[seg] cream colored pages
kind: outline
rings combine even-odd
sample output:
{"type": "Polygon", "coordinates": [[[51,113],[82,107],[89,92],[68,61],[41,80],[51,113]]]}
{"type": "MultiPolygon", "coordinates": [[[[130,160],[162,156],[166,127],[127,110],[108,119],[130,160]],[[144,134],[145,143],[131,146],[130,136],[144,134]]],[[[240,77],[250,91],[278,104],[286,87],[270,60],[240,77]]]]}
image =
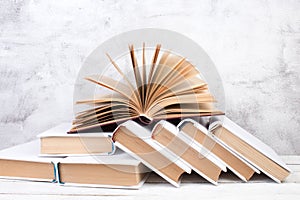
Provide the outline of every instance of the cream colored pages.
{"type": "MultiPolygon", "coordinates": [[[[206,155],[206,158],[212,162],[219,167],[222,171],[227,172],[225,163],[212,153],[210,152],[206,149],[202,145],[198,144],[192,140],[192,138],[187,137],[179,131],[177,127],[170,123],[164,120],[161,120],[160,122],[156,124],[156,126],[161,125],[162,125],[163,128],[167,130],[171,133],[177,137],[187,145],[188,145],[195,150],[203,155],[206,155]]],[[[201,176],[210,182],[216,185],[217,185],[217,182],[216,182],[197,169],[196,167],[192,165],[187,161],[184,160],[184,163],[201,176]]],[[[155,127],[153,130],[154,130],[157,128],[155,127]]],[[[176,153],[175,156],[177,156],[176,153]]]]}
{"type": "MultiPolygon", "coordinates": [[[[221,124],[223,127],[227,129],[232,133],[247,143],[273,161],[285,169],[289,171],[291,171],[274,150],[257,138],[238,125],[228,118],[224,116],[223,121],[215,122],[221,124]]],[[[217,125],[213,122],[209,128],[214,127],[217,125]]]]}
{"type": "Polygon", "coordinates": [[[51,157],[53,158],[45,157],[39,157],[39,149],[40,145],[38,140],[36,140],[23,144],[11,147],[12,148],[5,149],[0,151],[0,159],[16,160],[23,161],[40,162],[49,163],[53,162],[55,163],[61,160],[62,157],[51,157]]]}
{"type": "MultiPolygon", "coordinates": [[[[170,160],[170,162],[174,162],[175,164],[186,172],[191,174],[191,168],[186,165],[181,159],[179,159],[169,151],[165,148],[163,148],[155,141],[151,138],[152,134],[149,130],[141,126],[135,122],[131,120],[128,121],[120,125],[116,130],[121,126],[127,127],[126,128],[126,129],[138,137],[142,139],[146,143],[159,152],[164,156],[170,160]]],[[[136,159],[139,160],[150,169],[157,173],[157,174],[176,187],[179,187],[180,180],[178,183],[169,178],[157,169],[150,163],[149,163],[141,157],[130,150],[128,148],[117,141],[116,140],[115,145],[136,159]]]]}
{"type": "MultiPolygon", "coordinates": [[[[39,142],[40,141],[36,140],[23,144],[19,145],[6,149],[0,151],[0,160],[4,160],[4,164],[7,161],[26,162],[31,163],[35,163],[38,165],[34,166],[34,164],[33,164],[32,173],[35,173],[34,169],[35,170],[39,171],[38,167],[40,163],[51,164],[51,169],[49,169],[48,173],[53,174],[54,179],[51,179],[27,177],[26,178],[27,174],[24,174],[24,176],[17,176],[19,175],[14,176],[10,175],[9,176],[5,175],[0,177],[3,178],[22,180],[41,181],[47,181],[56,182],[58,174],[57,173],[57,163],[63,158],[61,157],[54,157],[50,158],[44,157],[40,157],[38,156],[39,152],[39,142]]],[[[28,171],[28,166],[27,169],[28,171]]]]}
{"type": "MultiPolygon", "coordinates": [[[[232,154],[239,159],[249,167],[257,173],[260,174],[260,171],[244,159],[236,152],[234,151],[226,145],[224,144],[211,134],[208,131],[203,125],[191,119],[185,119],[180,122],[177,127],[181,130],[182,127],[187,123],[192,123],[196,129],[200,130],[203,133],[208,137],[213,140],[224,148],[232,154]]],[[[243,176],[234,169],[227,164],[226,165],[227,167],[240,178],[245,181],[248,181],[243,176]]],[[[186,137],[190,137],[188,135],[183,132],[184,133],[186,137]]],[[[193,141],[196,143],[199,143],[195,141],[193,141]]],[[[225,163],[225,160],[224,161],[225,163]]]]}
{"type": "MultiPolygon", "coordinates": [[[[88,143],[89,138],[106,138],[110,139],[110,142],[112,147],[110,151],[109,152],[95,153],[91,153],[94,155],[102,155],[113,154],[115,150],[114,144],[112,140],[111,139],[112,132],[107,132],[79,133],[74,133],[70,134],[66,133],[70,130],[71,126],[71,123],[62,123],[36,136],[41,139],[44,138],[78,138],[82,141],[82,145],[83,147],[84,145],[87,150],[93,145],[90,143],[88,143]]],[[[84,154],[64,153],[55,153],[57,154],[51,153],[49,154],[43,153],[38,154],[41,156],[76,156],[91,155],[88,153],[84,154]]],[[[57,145],[61,145],[61,143],[55,144],[57,143],[54,143],[50,145],[55,148],[57,145]]],[[[70,143],[66,146],[72,146],[73,142],[71,145],[70,143]]],[[[104,142],[107,143],[108,141],[104,142]]],[[[101,143],[98,144],[101,145],[101,143]]],[[[44,144],[43,142],[42,145],[44,144]]]]}
{"type": "Polygon", "coordinates": [[[156,124],[156,126],[161,125],[167,130],[174,135],[184,142],[187,144],[185,145],[189,145],[201,154],[204,155],[206,155],[207,160],[208,159],[216,165],[225,172],[227,171],[226,168],[226,164],[220,159],[215,155],[200,144],[195,142],[192,138],[189,137],[185,134],[180,131],[179,131],[178,127],[177,127],[169,122],[165,121],[166,120],[161,120],[160,122],[156,124]]]}
{"type": "Polygon", "coordinates": [[[163,147],[154,140],[152,138],[152,133],[147,129],[141,126],[135,122],[131,120],[130,120],[126,122],[120,125],[120,126],[124,126],[129,130],[138,137],[143,139],[146,143],[162,154],[171,161],[172,161],[187,173],[191,173],[191,169],[185,165],[185,163],[180,159],[172,153],[167,149],[163,147]]]}
{"type": "Polygon", "coordinates": [[[119,189],[123,189],[136,190],[142,187],[145,182],[149,176],[149,174],[146,174],[143,179],[136,185],[130,186],[122,186],[114,185],[98,184],[89,184],[73,183],[64,183],[61,185],[65,186],[78,187],[82,187],[99,188],[104,188],[119,189]]]}
{"type": "MultiPolygon", "coordinates": [[[[104,156],[94,156],[72,157],[68,157],[64,159],[63,159],[58,163],[63,164],[82,164],[87,165],[85,164],[98,165],[114,165],[131,166],[136,167],[140,166],[141,162],[119,149],[117,149],[114,155],[104,156]]],[[[62,185],[67,186],[77,186],[107,188],[112,188],[133,189],[138,189],[143,185],[146,180],[148,176],[147,174],[137,185],[127,186],[117,185],[97,184],[93,184],[73,183],[69,182],[61,183],[62,185]]],[[[139,167],[139,173],[145,173],[149,172],[149,170],[146,166],[142,165],[142,167],[139,167]]],[[[95,173],[101,173],[101,171],[97,172],[95,173]]]]}
{"type": "Polygon", "coordinates": [[[180,122],[177,127],[179,127],[179,129],[186,123],[191,123],[198,129],[205,134],[210,138],[212,139],[223,147],[225,148],[235,156],[237,157],[243,162],[257,173],[260,174],[260,171],[255,167],[251,164],[245,159],[242,157],[235,151],[229,147],[221,141],[219,140],[212,134],[201,124],[191,119],[185,119],[180,122]]]}

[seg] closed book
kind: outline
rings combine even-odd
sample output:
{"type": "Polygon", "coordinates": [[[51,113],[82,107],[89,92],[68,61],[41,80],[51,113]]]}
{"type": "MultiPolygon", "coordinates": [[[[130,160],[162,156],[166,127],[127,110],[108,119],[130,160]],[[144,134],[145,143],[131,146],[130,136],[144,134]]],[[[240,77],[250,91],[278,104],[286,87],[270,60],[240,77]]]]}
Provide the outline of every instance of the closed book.
{"type": "Polygon", "coordinates": [[[146,179],[149,171],[150,170],[140,162],[121,150],[117,150],[114,155],[91,156],[69,157],[63,159],[58,163],[59,179],[59,183],[66,186],[70,185],[73,186],[104,187],[107,188],[120,188],[137,189],[142,186],[146,179]]]}
{"type": "Polygon", "coordinates": [[[185,134],[185,136],[190,137],[196,143],[200,144],[217,156],[226,164],[227,168],[231,170],[235,174],[243,181],[248,181],[252,177],[254,173],[259,171],[233,151],[232,151],[214,137],[209,132],[207,128],[195,121],[191,119],[184,119],[178,126],[179,130],[180,128],[180,133],[185,134]]]}
{"type": "Polygon", "coordinates": [[[40,155],[45,156],[55,156],[53,155],[65,156],[99,155],[112,154],[114,151],[114,145],[111,139],[111,133],[107,132],[80,133],[68,134],[71,124],[67,123],[63,123],[42,133],[37,136],[40,140],[41,145],[40,150],[40,155]]]}
{"type": "Polygon", "coordinates": [[[264,173],[275,181],[279,183],[285,179],[289,175],[291,171],[287,166],[281,159],[273,149],[238,125],[225,116],[222,120],[218,120],[210,124],[210,129],[212,130],[215,137],[229,148],[233,150],[237,153],[243,158],[259,170],[264,173]]]}
{"type": "Polygon", "coordinates": [[[0,177],[4,178],[15,179],[21,179],[38,181],[55,182],[57,181],[57,169],[56,164],[61,158],[57,157],[51,158],[44,158],[38,156],[39,152],[39,140],[34,141],[14,146],[0,151],[0,177]]]}
{"type": "Polygon", "coordinates": [[[177,127],[170,123],[164,120],[157,123],[152,132],[152,138],[159,143],[165,148],[169,149],[173,153],[174,153],[177,158],[182,158],[189,167],[193,170],[211,183],[216,184],[222,171],[226,171],[226,167],[225,163],[221,160],[213,153],[205,148],[205,147],[195,142],[192,138],[188,137],[180,132],[177,127]]]}
{"type": "Polygon", "coordinates": [[[169,151],[168,149],[164,148],[151,138],[151,131],[144,127],[131,120],[129,120],[118,127],[115,131],[113,135],[113,140],[116,146],[128,153],[135,158],[141,161],[145,165],[174,186],[179,187],[181,176],[184,172],[191,173],[191,169],[180,159],[169,151]]]}

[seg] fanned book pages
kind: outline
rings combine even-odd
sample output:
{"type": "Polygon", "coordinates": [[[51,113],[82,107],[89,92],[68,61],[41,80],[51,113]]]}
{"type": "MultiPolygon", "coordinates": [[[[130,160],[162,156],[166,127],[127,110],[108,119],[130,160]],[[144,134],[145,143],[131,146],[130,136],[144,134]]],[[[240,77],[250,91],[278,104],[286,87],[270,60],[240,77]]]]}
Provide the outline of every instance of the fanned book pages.
{"type": "Polygon", "coordinates": [[[71,126],[71,123],[64,123],[45,131],[37,136],[40,140],[40,156],[71,156],[94,155],[98,155],[113,154],[115,149],[111,137],[112,133],[104,132],[100,132],[76,134],[67,134],[71,126]]]}
{"type": "Polygon", "coordinates": [[[274,150],[257,138],[245,130],[228,118],[224,116],[224,120],[219,120],[215,118],[216,121],[211,124],[209,129],[213,132],[215,138],[237,153],[248,162],[264,173],[275,181],[279,183],[285,179],[289,175],[291,171],[287,166],[276,153],[274,150]]]}
{"type": "Polygon", "coordinates": [[[46,158],[38,157],[39,151],[39,141],[35,140],[27,143],[14,146],[0,151],[0,177],[5,178],[31,180],[38,181],[57,182],[57,170],[56,163],[63,158],[56,157],[50,158],[46,158]]]}
{"type": "MultiPolygon", "coordinates": [[[[146,124],[150,123],[154,120],[180,118],[196,116],[207,116],[224,114],[214,107],[215,100],[209,91],[207,83],[202,78],[200,73],[196,67],[185,58],[165,50],[161,50],[161,46],[157,45],[153,53],[151,61],[146,62],[146,49],[144,44],[142,49],[141,58],[138,58],[133,45],[129,45],[129,54],[131,61],[131,67],[134,78],[134,83],[131,78],[124,73],[115,61],[107,54],[112,66],[110,67],[115,68],[115,72],[122,77],[122,80],[117,80],[104,74],[100,75],[90,75],[85,79],[99,86],[110,90],[111,94],[101,95],[95,95],[94,99],[80,100],[77,104],[91,105],[91,108],[78,112],[73,122],[73,126],[69,133],[82,131],[125,121],[131,119],[137,121],[142,124],[146,124]]],[[[147,49],[147,51],[153,51],[153,49],[147,49]]]]}

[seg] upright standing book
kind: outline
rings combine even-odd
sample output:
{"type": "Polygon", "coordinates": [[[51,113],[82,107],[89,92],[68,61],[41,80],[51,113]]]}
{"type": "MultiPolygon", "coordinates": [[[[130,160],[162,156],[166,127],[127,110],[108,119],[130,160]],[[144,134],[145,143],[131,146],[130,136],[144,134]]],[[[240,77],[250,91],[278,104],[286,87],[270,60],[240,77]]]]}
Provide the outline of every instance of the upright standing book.
{"type": "Polygon", "coordinates": [[[179,187],[180,179],[182,174],[186,172],[191,174],[191,169],[180,159],[168,150],[166,148],[162,148],[156,141],[151,138],[151,132],[145,128],[133,121],[129,120],[119,126],[116,130],[113,135],[113,140],[116,146],[128,153],[135,158],[141,161],[145,165],[163,178],[174,186],[179,187]]]}
{"type": "Polygon", "coordinates": [[[211,123],[210,128],[213,132],[214,136],[221,142],[231,149],[238,153],[239,155],[250,163],[255,167],[264,173],[275,181],[279,183],[285,179],[289,175],[291,171],[287,166],[276,153],[276,152],[267,145],[257,138],[226,117],[223,118],[225,119],[211,123]]]}
{"type": "Polygon", "coordinates": [[[0,177],[5,178],[18,179],[33,180],[38,181],[57,182],[57,163],[61,158],[57,157],[51,158],[46,158],[38,157],[39,151],[39,141],[35,140],[27,143],[14,146],[0,151],[0,177]]]}

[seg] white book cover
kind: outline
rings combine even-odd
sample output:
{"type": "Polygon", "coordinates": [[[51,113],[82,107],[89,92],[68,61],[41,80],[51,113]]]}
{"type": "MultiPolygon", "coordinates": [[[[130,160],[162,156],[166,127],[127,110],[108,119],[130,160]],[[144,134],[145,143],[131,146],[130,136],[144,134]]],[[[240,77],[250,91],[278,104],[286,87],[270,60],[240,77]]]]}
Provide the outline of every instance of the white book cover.
{"type": "Polygon", "coordinates": [[[78,157],[67,157],[63,159],[60,160],[60,163],[68,163],[73,164],[71,163],[78,164],[97,164],[116,165],[122,165],[137,166],[141,163],[140,161],[133,158],[129,155],[120,149],[119,149],[117,150],[116,150],[115,154],[111,155],[101,156],[94,156],[94,155],[78,157]]]}
{"type": "MultiPolygon", "coordinates": [[[[53,169],[54,177],[57,177],[57,172],[56,168],[57,164],[62,158],[63,157],[54,157],[50,158],[46,157],[39,157],[39,149],[40,145],[38,140],[34,140],[34,141],[29,142],[11,147],[0,151],[0,159],[5,160],[26,161],[30,162],[45,163],[52,163],[53,165],[53,169]]],[[[30,178],[14,177],[2,177],[4,178],[23,179],[27,180],[31,180],[30,178]]],[[[48,181],[50,180],[38,179],[33,179],[32,180],[44,181],[48,181]]],[[[50,181],[54,182],[57,180],[51,180],[50,181]]]]}
{"type": "MultiPolygon", "coordinates": [[[[177,159],[179,158],[168,150],[168,149],[164,148],[157,142],[151,138],[152,134],[151,131],[141,126],[135,122],[131,120],[128,120],[128,121],[120,125],[119,126],[115,131],[116,133],[120,126],[122,126],[127,128],[130,132],[134,134],[145,142],[163,155],[172,162],[174,163],[183,170],[188,173],[191,173],[191,168],[187,166],[185,162],[181,159],[177,159]]],[[[115,145],[129,154],[133,157],[141,161],[142,163],[155,172],[167,181],[176,187],[179,187],[179,183],[175,182],[174,181],[170,179],[162,173],[141,157],[137,155],[131,151],[123,145],[118,142],[115,142],[115,145]]]]}
{"type": "MultiPolygon", "coordinates": [[[[198,154],[205,155],[208,160],[209,160],[217,166],[223,171],[225,172],[227,171],[225,163],[215,155],[200,144],[196,142],[191,138],[185,134],[180,131],[176,126],[164,120],[161,120],[161,121],[157,123],[155,127],[154,126],[153,130],[157,129],[155,128],[160,125],[171,133],[176,136],[187,145],[194,149],[196,151],[200,153],[198,154]]],[[[197,173],[204,178],[210,182],[216,185],[217,185],[217,182],[211,179],[204,174],[186,161],[184,160],[183,160],[187,166],[188,166],[197,173]]],[[[172,152],[176,157],[177,155],[172,152]]]]}
{"type": "MultiPolygon", "coordinates": [[[[59,168],[59,164],[89,164],[102,165],[100,164],[107,165],[117,165],[138,166],[142,163],[141,162],[120,149],[117,149],[113,155],[99,156],[93,156],[71,157],[67,157],[63,159],[62,158],[58,164],[58,168],[59,168]]],[[[87,187],[106,188],[110,188],[131,189],[139,189],[144,183],[148,177],[149,173],[136,185],[128,186],[117,185],[95,184],[86,184],[76,183],[66,182],[62,183],[59,178],[61,174],[58,174],[58,180],[61,186],[74,186],[87,187]]],[[[146,173],[151,171],[146,167],[147,166],[141,165],[144,167],[140,170],[146,173]]]]}
{"type": "MultiPolygon", "coordinates": [[[[68,132],[72,126],[71,123],[62,123],[37,135],[37,137],[41,139],[42,138],[56,137],[78,138],[82,138],[82,142],[84,146],[84,138],[85,138],[94,137],[92,138],[99,137],[103,137],[110,138],[111,140],[112,133],[113,132],[94,132],[76,133],[68,134],[68,132]]],[[[55,155],[60,156],[87,156],[92,154],[39,154],[40,156],[51,157],[55,155]]],[[[109,155],[114,154],[116,148],[115,147],[113,142],[111,141],[112,147],[112,151],[110,152],[105,153],[93,154],[94,155],[109,155]]]]}
{"type": "MultiPolygon", "coordinates": [[[[212,136],[214,135],[210,134],[206,127],[205,127],[199,123],[192,119],[185,119],[180,122],[177,127],[181,130],[181,127],[186,123],[192,123],[196,129],[200,130],[202,132],[208,137],[230,152],[232,154],[239,159],[248,166],[252,169],[257,173],[260,174],[260,171],[238,155],[236,152],[229,148],[221,142],[214,137],[212,136]]],[[[227,164],[226,165],[226,161],[223,161],[225,164],[227,168],[228,168],[242,180],[246,182],[247,182],[246,178],[244,177],[239,173],[227,164]]],[[[184,133],[186,137],[188,137],[192,140],[197,144],[199,144],[198,142],[192,139],[189,135],[184,133]]]]}
{"type": "Polygon", "coordinates": [[[37,135],[38,138],[53,137],[110,137],[112,136],[112,132],[94,132],[88,133],[90,132],[82,133],[76,133],[68,134],[68,132],[72,126],[72,124],[70,123],[62,123],[52,128],[47,130],[42,133],[37,135]]]}

